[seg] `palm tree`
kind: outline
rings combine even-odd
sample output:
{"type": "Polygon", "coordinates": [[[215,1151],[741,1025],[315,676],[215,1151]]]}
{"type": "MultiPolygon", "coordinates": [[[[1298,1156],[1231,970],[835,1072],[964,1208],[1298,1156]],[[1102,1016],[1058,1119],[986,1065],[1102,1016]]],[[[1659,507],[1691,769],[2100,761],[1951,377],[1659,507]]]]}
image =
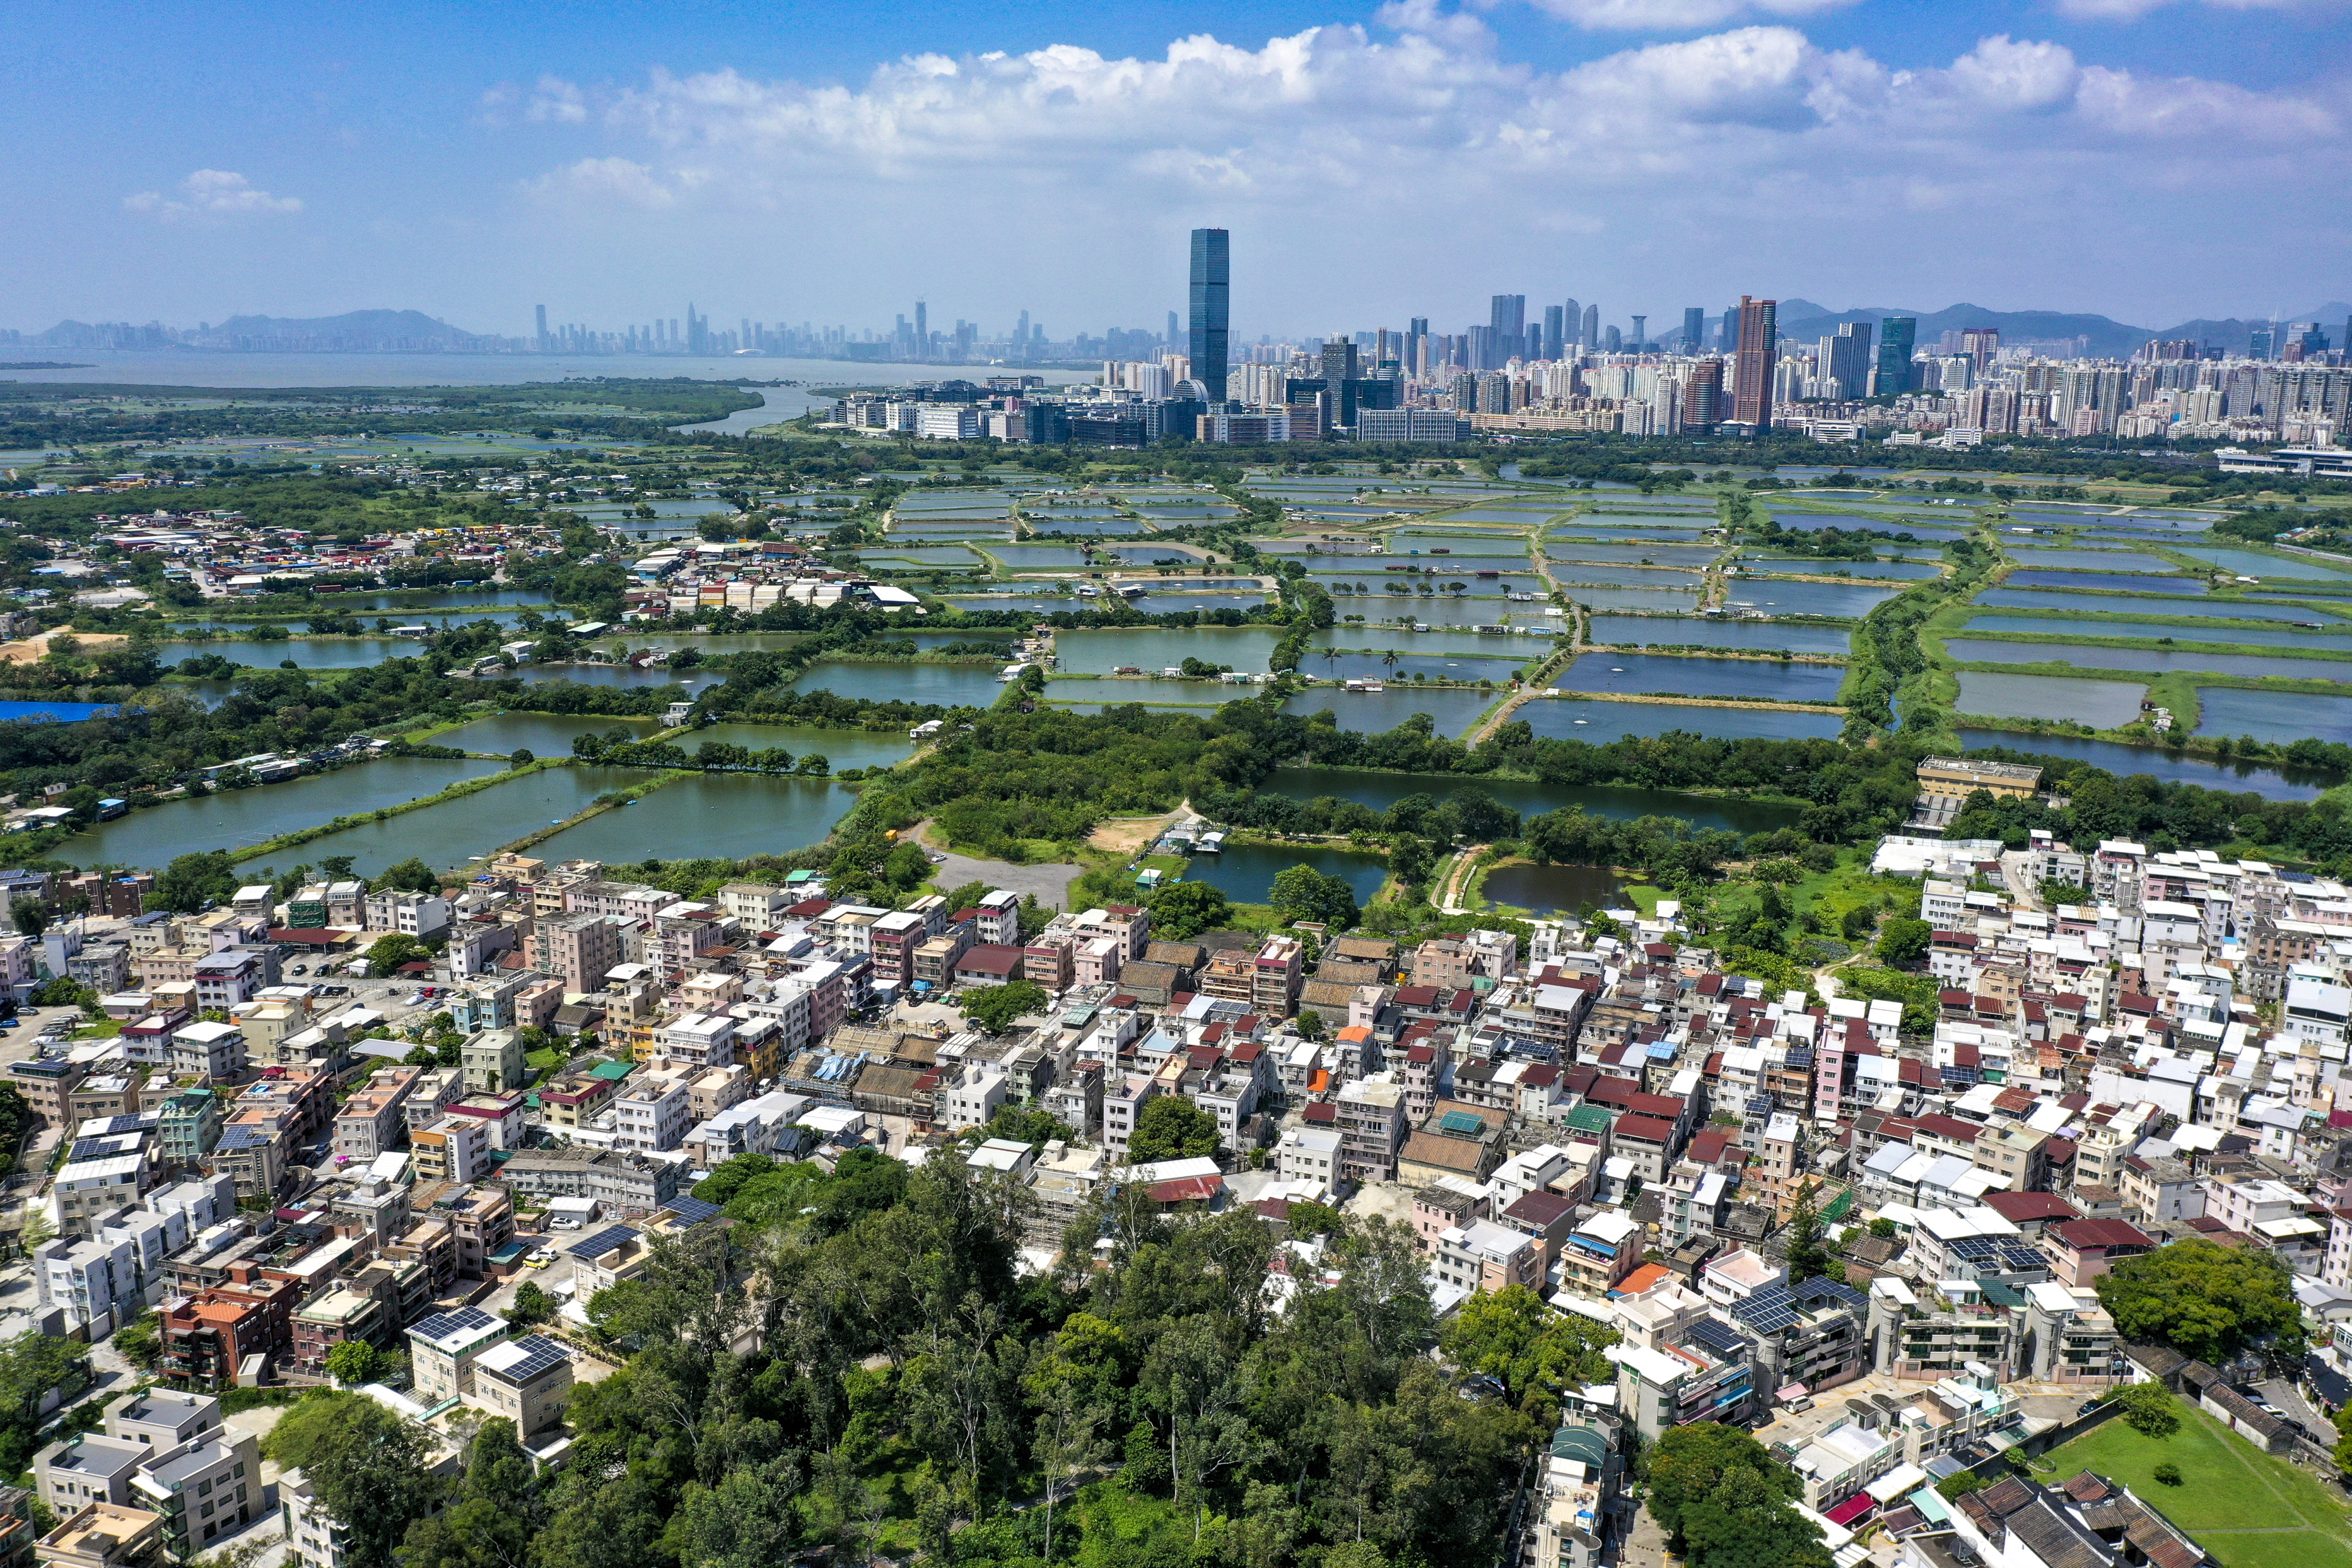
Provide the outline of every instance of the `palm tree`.
{"type": "Polygon", "coordinates": [[[1385,651],[1381,662],[1387,669],[1393,670],[1399,660],[1399,654],[1391,648],[1385,651]]]}

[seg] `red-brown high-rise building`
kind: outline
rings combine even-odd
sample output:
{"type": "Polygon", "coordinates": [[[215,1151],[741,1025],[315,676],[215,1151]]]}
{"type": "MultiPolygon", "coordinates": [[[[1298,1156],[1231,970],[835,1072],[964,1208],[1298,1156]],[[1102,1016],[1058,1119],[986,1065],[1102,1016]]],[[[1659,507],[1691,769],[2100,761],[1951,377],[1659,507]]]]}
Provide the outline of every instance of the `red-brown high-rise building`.
{"type": "Polygon", "coordinates": [[[1733,384],[1732,421],[1759,432],[1771,424],[1776,336],[1776,300],[1758,300],[1743,295],[1739,307],[1733,384]]]}
{"type": "Polygon", "coordinates": [[[1722,361],[1707,360],[1694,364],[1685,384],[1682,424],[1685,431],[1711,431],[1723,422],[1722,361]]]}

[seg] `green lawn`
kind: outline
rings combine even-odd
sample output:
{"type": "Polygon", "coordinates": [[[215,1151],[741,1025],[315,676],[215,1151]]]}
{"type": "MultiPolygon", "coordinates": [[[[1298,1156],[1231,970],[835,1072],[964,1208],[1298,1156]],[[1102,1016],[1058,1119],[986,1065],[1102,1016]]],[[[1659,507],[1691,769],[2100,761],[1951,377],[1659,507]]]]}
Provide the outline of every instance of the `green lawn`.
{"type": "Polygon", "coordinates": [[[2116,1417],[2047,1455],[2039,1479],[2053,1485],[2086,1468],[2124,1485],[2199,1541],[2224,1568],[2352,1568],[2352,1510],[2310,1472],[2258,1450],[2200,1410],[2181,1403],[2181,1429],[2168,1439],[2146,1438],[2116,1417]],[[2176,1488],[2154,1480],[2154,1467],[2168,1460],[2179,1466],[2185,1481],[2176,1488]]]}

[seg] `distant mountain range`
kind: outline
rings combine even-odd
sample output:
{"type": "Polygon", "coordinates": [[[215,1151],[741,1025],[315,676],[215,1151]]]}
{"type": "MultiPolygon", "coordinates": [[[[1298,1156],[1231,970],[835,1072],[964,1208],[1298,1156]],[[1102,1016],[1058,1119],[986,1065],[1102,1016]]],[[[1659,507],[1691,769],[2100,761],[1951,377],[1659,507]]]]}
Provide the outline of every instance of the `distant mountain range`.
{"type": "Polygon", "coordinates": [[[230,339],[348,338],[423,343],[465,344],[478,342],[482,334],[469,332],[416,310],[362,310],[325,318],[292,319],[260,316],[234,316],[199,336],[230,339]]]}
{"type": "Polygon", "coordinates": [[[28,344],[71,349],[166,349],[175,347],[304,352],[424,352],[473,348],[491,341],[415,310],[362,310],[325,318],[295,319],[245,315],[189,330],[118,322],[89,323],[69,320],[22,341],[28,344]]]}
{"type": "MultiPolygon", "coordinates": [[[[2148,329],[2118,322],[2103,315],[2037,311],[2001,311],[1963,303],[1931,312],[1914,309],[1867,307],[1837,311],[1801,298],[1779,300],[1775,327],[1782,339],[1811,340],[1833,333],[1841,323],[1868,321],[1874,325],[1887,316],[1914,316],[1917,321],[1914,342],[1922,349],[1932,348],[1945,331],[1982,326],[1999,329],[2004,342],[2084,340],[2084,352],[2094,357],[2125,358],[2149,340],[2189,340],[2242,353],[2248,349],[2252,331],[2272,324],[2263,320],[2200,319],[2161,329],[2148,329]]],[[[2278,321],[2318,321],[2333,341],[2342,336],[2352,305],[2332,300],[2313,310],[2283,314],[2278,321]]]]}

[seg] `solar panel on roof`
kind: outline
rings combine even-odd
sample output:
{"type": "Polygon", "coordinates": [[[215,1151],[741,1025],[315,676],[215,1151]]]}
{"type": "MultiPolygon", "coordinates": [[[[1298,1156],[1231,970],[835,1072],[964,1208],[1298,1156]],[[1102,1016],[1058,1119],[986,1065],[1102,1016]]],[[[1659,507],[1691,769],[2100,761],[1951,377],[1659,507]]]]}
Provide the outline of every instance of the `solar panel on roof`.
{"type": "Polygon", "coordinates": [[[504,1375],[517,1381],[527,1381],[557,1365],[570,1362],[570,1353],[560,1343],[545,1336],[535,1334],[513,1342],[525,1352],[523,1359],[504,1369],[504,1375]]]}
{"type": "Polygon", "coordinates": [[[615,1225],[605,1228],[582,1239],[566,1249],[568,1255],[587,1261],[592,1261],[637,1237],[640,1233],[631,1226],[615,1225]]]}
{"type": "Polygon", "coordinates": [[[1746,1342],[1730,1327],[1713,1318],[1705,1318],[1693,1324],[1688,1332],[1689,1339],[1720,1357],[1727,1357],[1740,1353],[1746,1347],[1746,1342]]]}
{"type": "Polygon", "coordinates": [[[688,1195],[680,1195],[663,1206],[667,1211],[676,1215],[688,1226],[699,1225],[718,1216],[723,1212],[719,1205],[688,1195]]]}
{"type": "Polygon", "coordinates": [[[1808,1305],[1817,1305],[1826,1301],[1834,1301],[1859,1311],[1867,1311],[1868,1305],[1866,1298],[1850,1287],[1824,1277],[1815,1277],[1805,1281],[1796,1289],[1795,1296],[1808,1305]]]}
{"type": "Polygon", "coordinates": [[[1776,1281],[1759,1289],[1730,1306],[1733,1315],[1761,1332],[1777,1332],[1795,1322],[1795,1313],[1789,1287],[1783,1282],[1776,1281]]]}
{"type": "Polygon", "coordinates": [[[1444,1131],[1459,1134],[1465,1133],[1475,1134],[1484,1130],[1485,1122],[1483,1119],[1470,1112],[1455,1110],[1444,1113],[1440,1119],[1440,1127],[1444,1131]]]}
{"type": "Polygon", "coordinates": [[[429,1340],[439,1340],[461,1332],[478,1332],[500,1325],[501,1320],[478,1307],[463,1306],[427,1318],[415,1326],[412,1332],[429,1340]]]}

